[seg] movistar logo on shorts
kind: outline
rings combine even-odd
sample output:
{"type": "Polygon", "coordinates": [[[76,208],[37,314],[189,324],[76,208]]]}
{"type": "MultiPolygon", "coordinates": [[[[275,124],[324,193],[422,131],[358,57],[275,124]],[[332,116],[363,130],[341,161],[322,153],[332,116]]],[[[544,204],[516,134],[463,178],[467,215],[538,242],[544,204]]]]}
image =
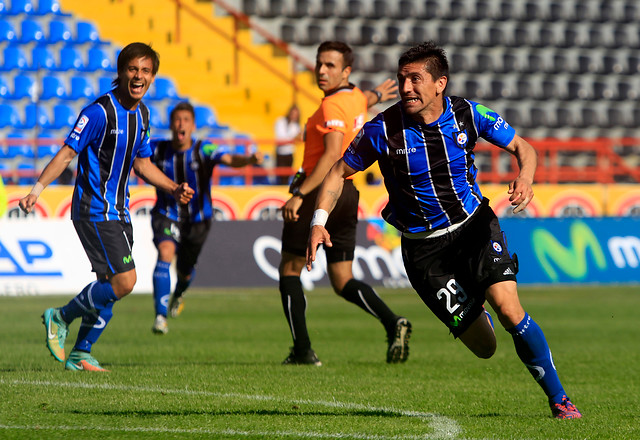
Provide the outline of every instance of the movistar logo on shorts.
{"type": "Polygon", "coordinates": [[[548,231],[542,228],[534,229],[532,237],[533,250],[544,271],[551,281],[557,281],[559,277],[556,267],[573,279],[578,280],[585,278],[588,270],[587,255],[591,256],[592,260],[599,269],[604,270],[607,266],[605,255],[594,233],[584,222],[577,221],[571,224],[569,233],[570,237],[570,245],[566,248],[548,231]]]}
{"type": "Polygon", "coordinates": [[[170,236],[171,234],[171,229],[169,228],[164,228],[164,234],[170,236]]]}
{"type": "Polygon", "coordinates": [[[129,255],[125,256],[122,260],[124,264],[127,264],[132,262],[132,257],[130,253],[129,255]]]}

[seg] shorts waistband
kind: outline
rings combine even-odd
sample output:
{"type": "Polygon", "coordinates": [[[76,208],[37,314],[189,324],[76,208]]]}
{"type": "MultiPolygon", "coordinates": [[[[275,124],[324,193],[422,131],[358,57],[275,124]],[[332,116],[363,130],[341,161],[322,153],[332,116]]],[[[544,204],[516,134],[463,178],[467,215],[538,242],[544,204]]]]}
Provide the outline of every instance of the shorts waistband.
{"type": "Polygon", "coordinates": [[[435,238],[443,236],[460,228],[472,218],[473,214],[462,221],[454,224],[445,228],[433,230],[417,232],[416,233],[406,232],[401,233],[403,236],[409,239],[420,239],[435,238]]]}

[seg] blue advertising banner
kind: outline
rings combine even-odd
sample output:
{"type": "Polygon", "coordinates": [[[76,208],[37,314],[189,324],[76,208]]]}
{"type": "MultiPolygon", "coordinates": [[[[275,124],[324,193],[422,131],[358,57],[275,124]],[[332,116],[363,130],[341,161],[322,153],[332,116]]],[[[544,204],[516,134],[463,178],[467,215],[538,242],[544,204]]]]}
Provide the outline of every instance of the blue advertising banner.
{"type": "Polygon", "coordinates": [[[520,266],[518,282],[524,284],[567,283],[640,283],[640,219],[630,217],[608,218],[530,218],[526,219],[506,218],[500,220],[501,225],[507,236],[509,251],[518,255],[520,266]]]}

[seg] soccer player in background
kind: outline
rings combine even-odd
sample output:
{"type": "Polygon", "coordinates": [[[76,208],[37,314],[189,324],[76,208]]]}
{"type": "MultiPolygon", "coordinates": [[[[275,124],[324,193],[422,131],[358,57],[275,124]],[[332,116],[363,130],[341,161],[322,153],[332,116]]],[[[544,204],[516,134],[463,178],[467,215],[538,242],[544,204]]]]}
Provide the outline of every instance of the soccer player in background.
{"type": "Polygon", "coordinates": [[[111,319],[113,305],[132,291],[137,279],[135,264],[132,257],[133,234],[129,208],[129,176],[132,168],[145,181],[170,194],[180,203],[187,203],[194,192],[187,183],[177,184],[162,173],[149,159],[152,153],[149,136],[149,110],[141,101],[154,79],[159,68],[159,55],[149,46],[143,43],[131,43],[120,52],[117,62],[117,77],[113,82],[113,89],[82,110],[76,123],[60,150],[45,167],[30,193],[18,202],[25,214],[31,212],[41,191],[64,171],[74,157],[78,155],[77,173],[71,208],[71,219],[98,279],[88,285],[66,305],[60,308],[48,308],[43,315],[47,347],[56,360],[65,363],[66,370],[106,371],[92,355],[91,350],[111,319]],[[77,317],[82,319],[75,346],[66,359],[64,345],[69,326],[77,317]]]}
{"type": "Polygon", "coordinates": [[[492,307],[500,323],[512,336],[517,354],[546,394],[553,416],[562,419],[580,418],[581,414],[567,397],[559,378],[545,337],[539,326],[524,310],[519,301],[516,281],[517,259],[508,252],[506,241],[497,218],[477,184],[473,149],[480,136],[516,156],[520,173],[509,186],[510,201],[516,213],[523,210],[534,196],[532,186],[538,158],[533,147],[515,133],[514,129],[495,112],[480,104],[458,97],[444,95],[450,75],[445,51],[430,42],[413,47],[400,56],[397,76],[401,101],[381,113],[364,127],[339,161],[331,168],[319,191],[307,252],[307,268],[311,269],[318,244],[331,246],[334,234],[328,228],[337,199],[346,187],[345,179],[378,161],[389,196],[389,202],[382,213],[385,220],[402,232],[402,251],[405,268],[412,286],[435,315],[479,358],[490,358],[496,350],[496,340],[492,319],[483,307],[486,299],[492,307]]]}
{"type": "MultiPolygon", "coordinates": [[[[284,311],[293,339],[293,346],[284,364],[310,364],[320,366],[321,362],[312,349],[306,323],[306,301],[300,278],[301,272],[305,265],[306,245],[318,187],[332,164],[338,159],[365,122],[368,107],[395,97],[396,86],[392,80],[386,80],[373,91],[363,92],[348,81],[354,56],[351,48],[343,42],[323,42],[317,49],[315,73],[318,86],[325,94],[320,106],[306,123],[304,151],[302,169],[305,177],[295,179],[291,186],[292,197],[282,207],[284,221],[281,258],[279,269],[279,287],[284,311]]],[[[393,313],[370,286],[353,278],[352,268],[355,246],[359,193],[350,179],[345,185],[345,192],[338,202],[336,217],[326,226],[335,233],[335,246],[327,250],[327,271],[334,291],[343,298],[353,303],[380,320],[387,335],[387,363],[406,362],[411,326],[408,320],[393,313]]]]}
{"type": "Polygon", "coordinates": [[[213,212],[211,194],[211,177],[214,167],[219,164],[235,167],[242,167],[248,165],[260,165],[263,161],[263,154],[258,151],[249,156],[230,153],[229,149],[211,143],[205,140],[197,140],[192,137],[196,129],[194,106],[187,102],[181,102],[174,107],[170,114],[170,124],[172,140],[152,141],[153,152],[152,162],[177,184],[187,183],[195,192],[189,204],[178,204],[175,199],[161,191],[157,191],[157,200],[152,212],[152,227],[154,235],[154,243],[158,251],[158,259],[153,275],[154,300],[156,317],[152,329],[154,333],[161,334],[167,333],[167,303],[170,316],[175,318],[182,312],[184,305],[183,295],[193,279],[197,260],[210,229],[213,212]],[[169,301],[171,289],[170,266],[176,254],[177,283],[169,301]]]}

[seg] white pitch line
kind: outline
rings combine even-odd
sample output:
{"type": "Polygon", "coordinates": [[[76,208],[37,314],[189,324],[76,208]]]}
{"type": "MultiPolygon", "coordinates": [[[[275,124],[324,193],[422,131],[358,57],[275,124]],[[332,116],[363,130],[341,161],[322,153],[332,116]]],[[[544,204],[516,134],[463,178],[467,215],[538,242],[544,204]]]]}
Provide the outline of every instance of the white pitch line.
{"type": "MultiPolygon", "coordinates": [[[[205,396],[220,398],[235,398],[259,401],[285,401],[300,404],[305,404],[353,410],[364,410],[394,414],[421,419],[428,422],[434,433],[417,436],[393,436],[389,437],[380,435],[308,432],[298,432],[276,431],[269,432],[222,430],[217,431],[197,429],[190,430],[153,428],[124,428],[94,427],[88,428],[103,431],[126,432],[136,432],[197,433],[235,435],[242,436],[262,435],[266,436],[271,435],[311,438],[324,438],[374,440],[403,440],[452,439],[460,437],[461,429],[455,421],[446,417],[431,413],[403,410],[352,403],[335,401],[320,401],[297,399],[288,399],[283,397],[263,395],[249,395],[234,393],[219,393],[215,392],[184,389],[166,389],[154,387],[141,387],[106,384],[94,384],[41,381],[4,380],[0,378],[0,384],[45,386],[126,391],[205,396]]],[[[37,425],[42,429],[87,430],[86,426],[81,427],[65,426],[49,426],[37,425]]],[[[0,425],[0,429],[34,429],[36,426],[8,425],[0,425]]]]}

